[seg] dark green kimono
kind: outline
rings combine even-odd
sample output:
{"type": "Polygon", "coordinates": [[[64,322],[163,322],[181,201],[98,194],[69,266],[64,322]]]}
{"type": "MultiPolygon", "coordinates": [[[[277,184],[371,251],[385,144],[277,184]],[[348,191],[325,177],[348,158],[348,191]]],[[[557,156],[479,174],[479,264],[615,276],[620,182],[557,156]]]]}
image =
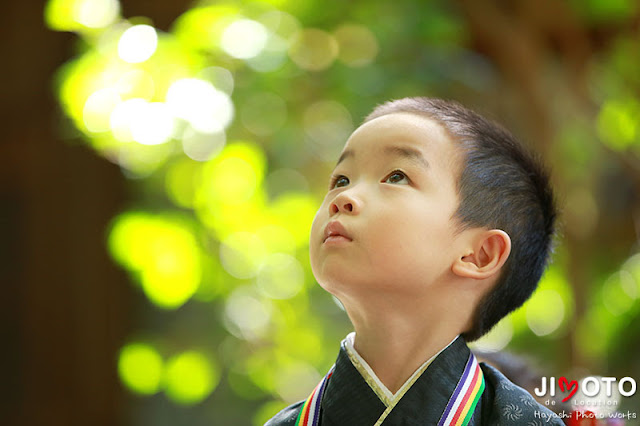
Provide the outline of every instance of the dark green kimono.
{"type": "MultiPolygon", "coordinates": [[[[462,337],[458,337],[432,360],[403,393],[391,403],[372,387],[356,367],[343,341],[332,375],[328,380],[319,405],[319,426],[368,426],[381,425],[414,426],[446,424],[464,424],[461,419],[451,423],[445,420],[446,415],[456,397],[471,358],[471,353],[462,337]]],[[[519,425],[528,426],[561,425],[565,424],[548,409],[537,402],[528,392],[512,383],[502,374],[491,366],[480,362],[479,369],[484,379],[484,387],[477,394],[477,402],[469,411],[466,425],[519,425]]],[[[295,425],[304,401],[285,408],[265,424],[265,426],[295,425]]]]}

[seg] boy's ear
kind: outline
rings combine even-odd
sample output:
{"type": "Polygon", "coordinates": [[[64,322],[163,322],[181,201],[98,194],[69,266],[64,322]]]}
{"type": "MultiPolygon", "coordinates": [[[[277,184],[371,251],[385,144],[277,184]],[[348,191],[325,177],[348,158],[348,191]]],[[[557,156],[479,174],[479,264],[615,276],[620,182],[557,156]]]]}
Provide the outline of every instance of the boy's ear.
{"type": "Polygon", "coordinates": [[[497,274],[506,261],[511,251],[511,241],[509,236],[506,232],[496,229],[490,230],[481,230],[474,236],[469,253],[456,260],[452,267],[452,271],[457,275],[461,277],[470,278],[481,280],[497,274]]]}

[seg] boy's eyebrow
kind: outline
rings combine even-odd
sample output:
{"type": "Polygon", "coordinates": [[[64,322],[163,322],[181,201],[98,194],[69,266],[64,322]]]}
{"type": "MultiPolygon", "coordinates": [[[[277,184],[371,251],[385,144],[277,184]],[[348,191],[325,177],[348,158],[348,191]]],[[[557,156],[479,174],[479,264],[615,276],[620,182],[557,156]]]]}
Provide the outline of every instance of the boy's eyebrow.
{"type": "MultiPolygon", "coordinates": [[[[384,148],[384,152],[388,155],[397,156],[403,157],[416,162],[420,164],[426,168],[429,168],[429,163],[420,151],[414,148],[406,146],[388,146],[384,148]]],[[[349,157],[354,157],[355,155],[352,150],[345,150],[340,156],[336,164],[336,167],[344,160],[349,157]]]]}
{"type": "Polygon", "coordinates": [[[417,149],[411,147],[405,146],[389,146],[384,148],[384,152],[390,155],[403,157],[416,162],[420,164],[426,168],[429,168],[429,164],[425,157],[423,156],[422,152],[417,149]]]}
{"type": "Polygon", "coordinates": [[[336,164],[336,167],[344,160],[349,157],[353,157],[354,155],[353,151],[351,150],[346,150],[344,151],[343,151],[338,160],[336,164]]]}

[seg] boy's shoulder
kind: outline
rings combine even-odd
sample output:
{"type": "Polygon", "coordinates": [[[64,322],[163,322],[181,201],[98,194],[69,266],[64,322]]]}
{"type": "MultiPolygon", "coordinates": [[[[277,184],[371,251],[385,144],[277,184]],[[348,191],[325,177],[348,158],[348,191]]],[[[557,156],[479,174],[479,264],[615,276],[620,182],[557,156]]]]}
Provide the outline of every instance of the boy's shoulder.
{"type": "Polygon", "coordinates": [[[303,405],[304,401],[300,401],[283,409],[267,422],[264,426],[294,426],[296,422],[299,413],[303,405]]]}
{"type": "Polygon", "coordinates": [[[498,370],[494,367],[485,363],[480,363],[486,384],[490,391],[485,393],[484,398],[489,407],[483,407],[483,411],[488,417],[486,424],[497,425],[529,425],[533,426],[552,425],[564,426],[563,421],[553,412],[536,401],[529,392],[513,383],[498,370]]]}

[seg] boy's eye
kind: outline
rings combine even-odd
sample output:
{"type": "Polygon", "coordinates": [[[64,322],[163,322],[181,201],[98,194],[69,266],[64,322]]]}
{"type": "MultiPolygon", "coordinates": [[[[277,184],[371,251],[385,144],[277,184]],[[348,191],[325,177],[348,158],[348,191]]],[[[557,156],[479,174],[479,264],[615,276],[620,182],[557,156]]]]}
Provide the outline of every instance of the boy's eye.
{"type": "Polygon", "coordinates": [[[403,172],[399,171],[393,171],[384,181],[384,182],[397,184],[408,184],[409,182],[408,178],[403,172]]]}
{"type": "Polygon", "coordinates": [[[349,180],[347,177],[343,176],[334,176],[332,179],[330,186],[330,189],[334,189],[334,188],[347,186],[349,184],[349,180]]]}

